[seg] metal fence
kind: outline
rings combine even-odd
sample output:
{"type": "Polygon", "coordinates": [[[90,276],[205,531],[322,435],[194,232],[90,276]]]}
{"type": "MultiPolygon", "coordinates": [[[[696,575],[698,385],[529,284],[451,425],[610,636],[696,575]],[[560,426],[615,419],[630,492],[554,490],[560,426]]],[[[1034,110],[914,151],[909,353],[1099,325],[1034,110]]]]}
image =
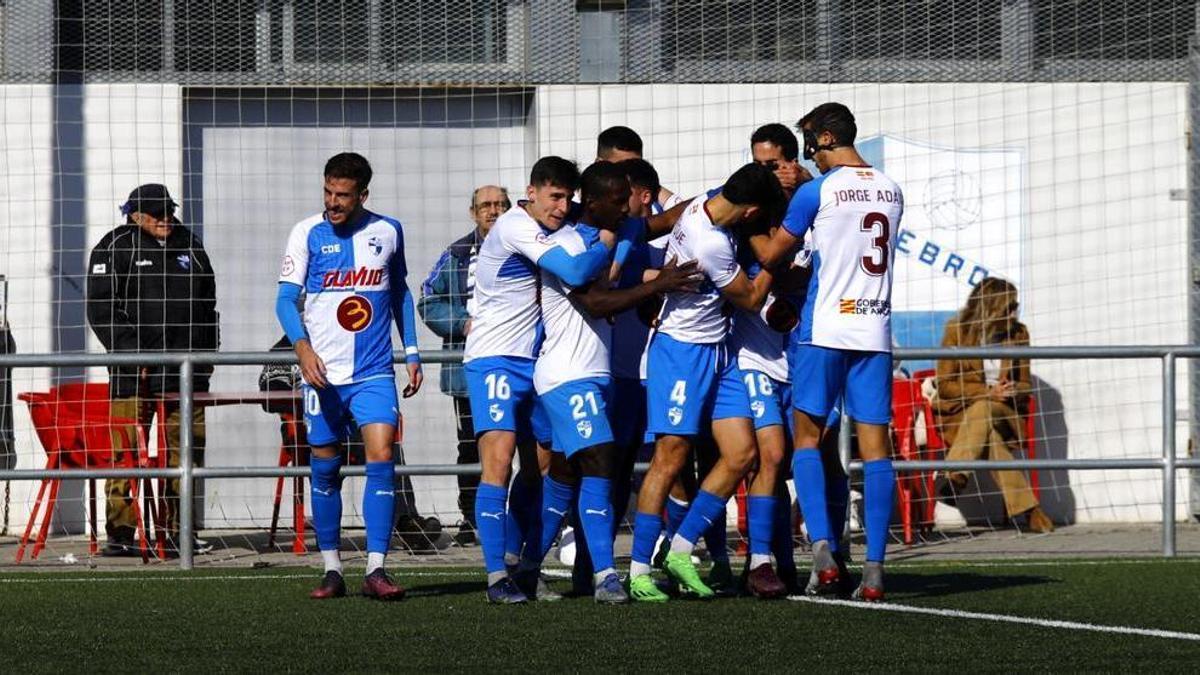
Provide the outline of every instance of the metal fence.
{"type": "MultiPolygon", "coordinates": [[[[902,348],[894,351],[896,361],[973,358],[1078,360],[1083,359],[1158,359],[1161,364],[1162,402],[1162,451],[1159,457],[1108,459],[1085,459],[986,461],[903,460],[893,462],[897,471],[956,470],[966,471],[1007,469],[1020,470],[1056,469],[1069,470],[1144,469],[1162,472],[1162,556],[1171,557],[1176,554],[1175,483],[1179,469],[1200,469],[1200,458],[1176,457],[1176,382],[1178,359],[1200,358],[1200,346],[1181,345],[1139,346],[1089,346],[942,348],[902,348]]],[[[193,495],[197,478],[273,478],[310,475],[307,467],[192,466],[192,425],[180,424],[180,466],[176,468],[132,469],[52,470],[39,469],[0,470],[0,480],[143,478],[180,478],[180,569],[193,568],[193,495]]],[[[192,419],[194,370],[196,365],[233,366],[297,363],[292,352],[198,352],[192,353],[124,354],[56,354],[0,355],[0,367],[77,367],[123,365],[179,366],[180,370],[180,419],[192,419]]],[[[396,465],[397,475],[451,475],[480,472],[478,465],[396,465]]],[[[421,354],[425,364],[457,363],[462,359],[461,351],[432,351],[421,354]]],[[[849,461],[849,434],[842,434],[842,456],[851,472],[861,471],[861,462],[849,461]]],[[[363,466],[343,466],[341,475],[354,476],[366,474],[363,466]]],[[[395,362],[403,363],[404,353],[396,353],[395,362]]]]}

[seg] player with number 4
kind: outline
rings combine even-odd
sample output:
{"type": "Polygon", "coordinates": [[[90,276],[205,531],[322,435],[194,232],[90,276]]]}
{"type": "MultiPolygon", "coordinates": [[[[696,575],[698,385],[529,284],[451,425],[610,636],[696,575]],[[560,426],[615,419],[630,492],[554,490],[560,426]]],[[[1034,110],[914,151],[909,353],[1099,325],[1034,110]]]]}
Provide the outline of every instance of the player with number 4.
{"type": "Polygon", "coordinates": [[[782,225],[772,236],[753,238],[751,244],[764,267],[769,269],[788,262],[810,230],[814,252],[806,305],[801,317],[799,343],[792,355],[794,442],[793,472],[800,505],[813,546],[813,572],[806,592],[816,595],[836,593],[840,575],[828,542],[839,534],[831,531],[827,512],[824,472],[818,444],[824,423],[839,397],[844,395],[845,411],[854,421],[864,472],[864,500],[867,549],[862,581],[853,596],[870,602],[883,599],[883,564],[896,477],[890,460],[891,380],[891,323],[892,264],[903,205],[902,191],[890,178],[866,163],[853,146],[858,129],[853,115],[844,104],[829,102],[812,109],[797,125],[804,138],[804,158],[813,160],[822,175],[800,187],[792,199],[782,225]]]}

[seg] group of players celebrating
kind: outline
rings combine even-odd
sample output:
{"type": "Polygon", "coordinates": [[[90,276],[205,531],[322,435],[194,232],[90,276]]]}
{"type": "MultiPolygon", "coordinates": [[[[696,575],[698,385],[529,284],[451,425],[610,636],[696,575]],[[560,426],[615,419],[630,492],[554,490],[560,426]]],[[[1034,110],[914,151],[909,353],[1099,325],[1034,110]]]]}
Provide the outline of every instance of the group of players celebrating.
{"type": "MultiPolygon", "coordinates": [[[[474,508],[491,603],[509,604],[558,598],[544,583],[539,568],[569,515],[577,533],[576,582],[603,603],[668,601],[652,572],[656,545],[667,529],[658,563],[679,593],[707,599],[732,581],[723,540],[726,504],[742,481],[747,481],[749,550],[744,588],[761,599],[799,591],[882,600],[884,555],[895,481],[890,455],[891,377],[890,304],[893,254],[903,201],[898,185],[863,161],[854,148],[857,125],[848,107],[826,102],[799,119],[804,154],[821,173],[814,179],[797,162],[802,143],[782,124],[763,125],[751,137],[752,162],[736,170],[721,186],[688,200],[665,191],[633,132],[619,126],[600,135],[597,161],[582,172],[569,160],[549,155],[534,163],[525,199],[498,218],[479,250],[464,367],[483,471],[474,508]],[[853,419],[864,468],[866,559],[860,585],[851,584],[840,545],[850,487],[835,447],[839,411],[853,419]],[[653,458],[638,490],[627,587],[616,569],[612,544],[631,490],[632,467],[643,444],[653,444],[653,458]],[[802,586],[793,560],[790,495],[786,483],[789,456],[795,491],[813,549],[812,573],[802,586]],[[691,552],[702,537],[708,538],[716,575],[702,581],[691,552]],[[696,455],[712,454],[697,486],[690,469],[696,455]],[[519,451],[521,472],[510,476],[519,451]]],[[[383,570],[391,512],[377,496],[391,492],[390,444],[397,402],[391,376],[389,318],[394,318],[407,346],[410,396],[421,384],[410,297],[405,284],[400,223],[363,210],[366,184],[358,173],[326,166],[326,213],[296,225],[285,256],[277,312],[300,357],[313,462],[313,519],[327,572],[314,598],[345,594],[337,548],[340,513],[337,448],[351,418],[363,429],[368,459],[363,509],[369,547],[365,595],[391,599],[404,595],[383,570]],[[303,319],[296,307],[301,287],[308,291],[303,319]],[[386,340],[387,359],[379,351],[372,328],[386,340]]]]}

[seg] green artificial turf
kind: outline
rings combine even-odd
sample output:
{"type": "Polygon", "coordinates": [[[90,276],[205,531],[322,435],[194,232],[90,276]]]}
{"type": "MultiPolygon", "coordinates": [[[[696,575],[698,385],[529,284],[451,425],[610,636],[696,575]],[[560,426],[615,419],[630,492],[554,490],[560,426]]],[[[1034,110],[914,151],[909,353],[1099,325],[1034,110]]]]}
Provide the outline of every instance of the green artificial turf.
{"type": "MultiPolygon", "coordinates": [[[[788,601],[763,602],[747,598],[702,602],[681,600],[658,606],[600,607],[586,597],[510,608],[486,605],[480,573],[459,568],[398,570],[397,578],[411,589],[405,602],[384,604],[355,597],[314,603],[306,598],[320,573],[302,567],[242,571],[0,574],[0,659],[6,672],[83,671],[391,671],[395,670],[590,671],[843,671],[1190,670],[1200,667],[1200,642],[863,609],[788,601]]],[[[1087,562],[895,564],[888,575],[888,600],[891,604],[1195,633],[1200,631],[1200,560],[1087,562]]],[[[347,570],[351,591],[358,589],[359,572],[347,570]]],[[[567,581],[551,584],[565,592],[567,581]]]]}

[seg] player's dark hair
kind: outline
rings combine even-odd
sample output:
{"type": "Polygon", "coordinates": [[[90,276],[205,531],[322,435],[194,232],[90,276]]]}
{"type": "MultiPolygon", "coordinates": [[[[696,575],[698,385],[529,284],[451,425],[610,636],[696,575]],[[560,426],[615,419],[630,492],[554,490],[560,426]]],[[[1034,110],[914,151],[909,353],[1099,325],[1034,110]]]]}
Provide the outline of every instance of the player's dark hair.
{"type": "Polygon", "coordinates": [[[533,166],[530,177],[530,184],[535,187],[540,187],[544,185],[551,185],[563,188],[573,193],[579,188],[580,178],[579,169],[575,162],[556,156],[547,156],[539,159],[533,166]]]}
{"type": "Polygon", "coordinates": [[[615,163],[626,175],[631,185],[648,190],[656,199],[661,186],[658,173],[651,163],[644,159],[638,158],[632,158],[615,163]]]}
{"type": "Polygon", "coordinates": [[[358,153],[344,152],[333,156],[327,162],[324,168],[324,178],[354,179],[358,191],[361,192],[367,189],[373,175],[372,169],[367,159],[358,153]]]}
{"type": "Polygon", "coordinates": [[[640,157],[643,151],[643,142],[639,135],[632,129],[624,126],[612,126],[601,132],[597,138],[597,157],[604,158],[614,150],[637,153],[640,157]]]}
{"type": "Polygon", "coordinates": [[[768,223],[773,223],[779,220],[787,206],[787,198],[778,179],[770,169],[756,163],[748,163],[736,171],[725,183],[721,190],[722,196],[730,202],[739,206],[757,205],[768,223]]]}
{"type": "Polygon", "coordinates": [[[797,159],[799,152],[798,140],[794,133],[784,125],[779,123],[770,123],[760,127],[753,132],[750,141],[752,146],[759,143],[769,143],[779,147],[785,160],[793,161],[797,159]]]}
{"type": "Polygon", "coordinates": [[[625,172],[620,165],[608,162],[596,162],[585,169],[580,179],[581,187],[581,200],[585,205],[590,200],[605,197],[613,191],[622,188],[629,183],[625,172]]]}
{"type": "Polygon", "coordinates": [[[857,133],[856,119],[847,106],[837,102],[828,102],[817,106],[804,116],[797,123],[797,128],[803,131],[807,125],[815,136],[828,131],[834,138],[837,146],[848,146],[854,144],[857,133]]]}

